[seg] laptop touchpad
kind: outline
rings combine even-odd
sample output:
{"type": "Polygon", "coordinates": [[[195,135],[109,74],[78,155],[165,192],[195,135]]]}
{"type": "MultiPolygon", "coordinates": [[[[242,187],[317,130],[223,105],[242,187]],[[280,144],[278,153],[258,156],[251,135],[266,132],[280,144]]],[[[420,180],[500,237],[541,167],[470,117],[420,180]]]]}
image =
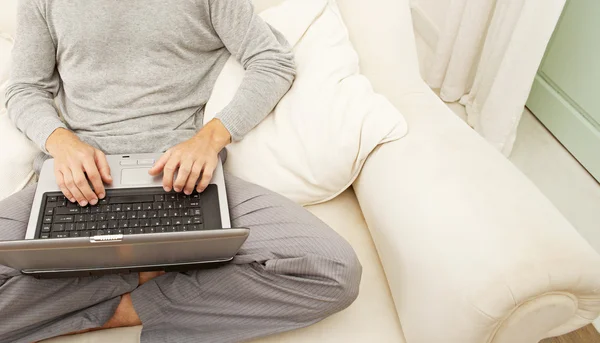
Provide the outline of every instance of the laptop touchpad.
{"type": "Polygon", "coordinates": [[[121,185],[143,185],[156,184],[162,184],[162,174],[155,177],[148,174],[150,167],[143,168],[132,168],[122,169],[121,176],[121,185]]]}

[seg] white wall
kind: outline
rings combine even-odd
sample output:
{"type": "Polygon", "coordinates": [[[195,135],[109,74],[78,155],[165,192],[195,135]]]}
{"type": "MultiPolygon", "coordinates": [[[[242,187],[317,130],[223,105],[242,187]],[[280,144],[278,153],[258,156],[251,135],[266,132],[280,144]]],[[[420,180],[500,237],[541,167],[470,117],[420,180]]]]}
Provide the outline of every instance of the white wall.
{"type": "Polygon", "coordinates": [[[411,0],[412,13],[414,26],[417,42],[417,47],[420,61],[421,73],[424,79],[429,67],[431,57],[436,48],[440,32],[445,27],[446,16],[451,0],[411,0]]]}

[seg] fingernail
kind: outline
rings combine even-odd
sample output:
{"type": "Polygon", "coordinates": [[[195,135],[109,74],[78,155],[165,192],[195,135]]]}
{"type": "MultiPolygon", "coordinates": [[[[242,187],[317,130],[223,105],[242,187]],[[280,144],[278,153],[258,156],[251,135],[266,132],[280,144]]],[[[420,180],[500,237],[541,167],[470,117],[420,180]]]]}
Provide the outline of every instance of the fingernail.
{"type": "Polygon", "coordinates": [[[90,202],[91,205],[96,205],[98,202],[98,200],[96,199],[92,199],[90,202]]]}
{"type": "Polygon", "coordinates": [[[170,192],[172,190],[168,187],[164,187],[164,189],[166,192],[170,192]]]}
{"type": "Polygon", "coordinates": [[[191,195],[192,192],[186,191],[185,192],[186,195],[191,195]]]}
{"type": "Polygon", "coordinates": [[[99,196],[100,199],[104,199],[105,195],[104,193],[100,193],[99,196]]]}
{"type": "Polygon", "coordinates": [[[69,199],[71,203],[73,203],[77,200],[75,198],[71,198],[69,199]]]}
{"type": "Polygon", "coordinates": [[[79,204],[82,206],[87,206],[88,204],[88,202],[87,201],[83,201],[79,204]]]}
{"type": "Polygon", "coordinates": [[[176,192],[180,192],[182,190],[179,188],[175,188],[175,189],[176,192]]]}

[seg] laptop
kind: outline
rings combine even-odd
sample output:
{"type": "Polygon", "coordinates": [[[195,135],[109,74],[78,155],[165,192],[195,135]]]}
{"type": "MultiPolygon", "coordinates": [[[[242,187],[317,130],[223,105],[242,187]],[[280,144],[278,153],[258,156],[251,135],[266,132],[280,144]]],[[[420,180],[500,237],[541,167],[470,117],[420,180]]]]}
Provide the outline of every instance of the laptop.
{"type": "Polygon", "coordinates": [[[153,177],[147,173],[162,154],[107,155],[113,181],[112,185],[106,185],[106,197],[96,205],[82,207],[65,199],[55,181],[53,159],[45,161],[41,171],[24,240],[0,242],[0,264],[19,270],[24,274],[44,278],[83,276],[146,271],[181,271],[206,267],[215,267],[231,261],[250,234],[247,228],[231,228],[222,163],[220,159],[209,185],[204,192],[187,195],[183,193],[165,192],[162,186],[162,175],[153,177]]]}

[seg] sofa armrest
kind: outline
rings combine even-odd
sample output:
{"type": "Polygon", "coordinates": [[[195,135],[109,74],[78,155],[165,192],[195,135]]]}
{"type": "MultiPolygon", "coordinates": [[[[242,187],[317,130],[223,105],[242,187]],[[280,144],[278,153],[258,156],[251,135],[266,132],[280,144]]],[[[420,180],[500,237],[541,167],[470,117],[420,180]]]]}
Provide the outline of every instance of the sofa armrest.
{"type": "Polygon", "coordinates": [[[402,140],[382,145],[368,159],[354,188],[383,264],[407,341],[411,343],[447,342],[452,343],[537,343],[540,339],[565,333],[590,323],[600,312],[600,257],[535,186],[506,159],[491,147],[447,108],[431,91],[423,90],[394,99],[403,112],[410,111],[410,133],[402,140]]]}

